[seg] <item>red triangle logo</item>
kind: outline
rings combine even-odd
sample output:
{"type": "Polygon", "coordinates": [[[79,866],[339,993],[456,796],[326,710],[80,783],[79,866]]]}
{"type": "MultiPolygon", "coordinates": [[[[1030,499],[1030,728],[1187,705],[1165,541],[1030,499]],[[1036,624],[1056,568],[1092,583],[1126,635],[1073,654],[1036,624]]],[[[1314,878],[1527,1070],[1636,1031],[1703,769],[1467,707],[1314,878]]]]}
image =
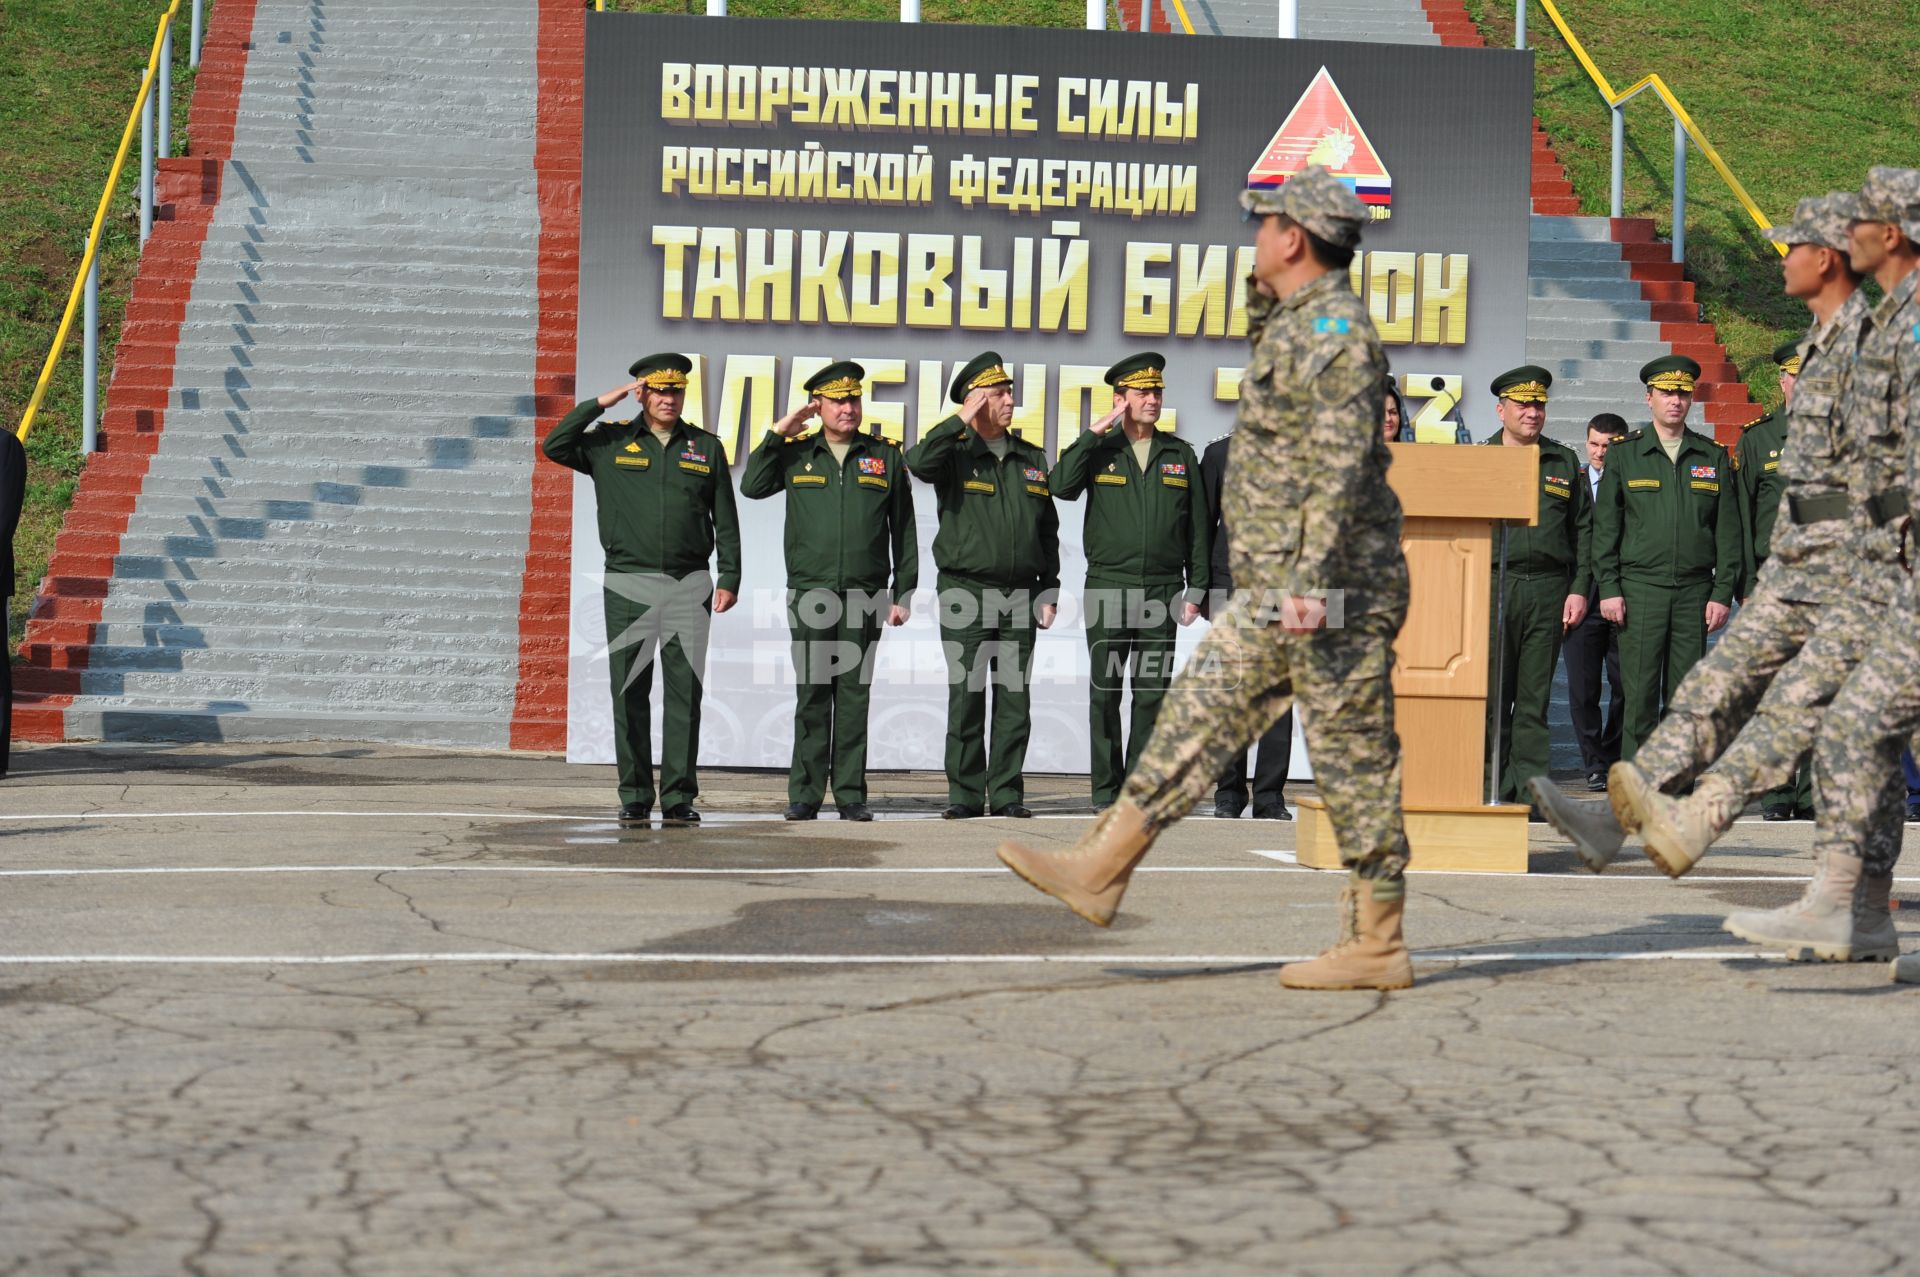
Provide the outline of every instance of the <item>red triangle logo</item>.
{"type": "Polygon", "coordinates": [[[1322,164],[1335,176],[1347,184],[1369,208],[1374,221],[1391,217],[1392,178],[1326,67],[1321,67],[1247,176],[1248,189],[1277,189],[1307,166],[1322,164]]]}

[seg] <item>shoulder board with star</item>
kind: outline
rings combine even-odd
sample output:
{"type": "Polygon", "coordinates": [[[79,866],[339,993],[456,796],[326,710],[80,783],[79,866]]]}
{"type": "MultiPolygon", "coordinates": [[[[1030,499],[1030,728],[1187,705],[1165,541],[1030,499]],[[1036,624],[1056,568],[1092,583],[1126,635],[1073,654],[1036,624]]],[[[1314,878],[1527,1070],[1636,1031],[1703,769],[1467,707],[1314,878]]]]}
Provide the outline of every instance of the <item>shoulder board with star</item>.
{"type": "Polygon", "coordinates": [[[789,437],[784,441],[789,445],[811,442],[821,433],[817,428],[794,436],[789,437]]]}
{"type": "Polygon", "coordinates": [[[1763,413],[1754,419],[1739,426],[1739,428],[1743,433],[1769,419],[1774,415],[1769,411],[1763,413]]]}
{"type": "Polygon", "coordinates": [[[1638,441],[1644,437],[1647,432],[1644,428],[1631,430],[1620,438],[1622,442],[1634,442],[1638,441]]]}

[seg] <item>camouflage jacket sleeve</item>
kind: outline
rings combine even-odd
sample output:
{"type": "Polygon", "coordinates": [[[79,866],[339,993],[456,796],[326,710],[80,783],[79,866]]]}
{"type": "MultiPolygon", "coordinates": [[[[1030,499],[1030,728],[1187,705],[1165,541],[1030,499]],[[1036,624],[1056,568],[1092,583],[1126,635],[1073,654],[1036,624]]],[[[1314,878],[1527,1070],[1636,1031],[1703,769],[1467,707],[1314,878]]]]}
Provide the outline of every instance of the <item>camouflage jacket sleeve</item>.
{"type": "Polygon", "coordinates": [[[1300,512],[1302,531],[1299,554],[1288,590],[1336,589],[1365,584],[1340,580],[1346,536],[1369,513],[1371,453],[1378,446],[1387,372],[1383,351],[1361,334],[1361,326],[1341,319],[1330,325],[1323,320],[1306,320],[1311,342],[1299,366],[1306,445],[1313,459],[1312,482],[1306,486],[1300,512]],[[1313,331],[1338,326],[1339,331],[1313,331]]]}

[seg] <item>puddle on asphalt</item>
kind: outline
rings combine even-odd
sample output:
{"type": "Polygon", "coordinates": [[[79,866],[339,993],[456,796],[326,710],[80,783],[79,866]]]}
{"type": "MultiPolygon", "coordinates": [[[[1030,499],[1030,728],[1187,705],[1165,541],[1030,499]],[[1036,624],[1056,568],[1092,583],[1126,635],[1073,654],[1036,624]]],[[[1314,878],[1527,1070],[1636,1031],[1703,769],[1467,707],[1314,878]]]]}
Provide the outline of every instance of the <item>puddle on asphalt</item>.
{"type": "MultiPolygon", "coordinates": [[[[456,844],[471,847],[490,860],[529,860],[562,865],[701,870],[721,869],[862,868],[879,865],[883,854],[902,843],[873,834],[851,837],[829,832],[831,825],[817,822],[804,834],[787,822],[713,823],[694,828],[623,827],[616,822],[516,821],[476,826],[456,838],[456,844]]],[[[881,821],[865,829],[879,829],[881,821]]]]}
{"type": "MultiPolygon", "coordinates": [[[[730,922],[677,933],[635,951],[696,955],[706,953],[867,957],[902,955],[1008,953],[1040,955],[1097,952],[1104,947],[1106,935],[1051,903],[958,903],[947,901],[831,897],[757,901],[738,909],[730,922]]],[[[592,980],[642,982],[790,977],[843,969],[816,965],[694,963],[620,964],[587,969],[592,980]]],[[[1130,931],[1150,921],[1139,914],[1125,914],[1115,921],[1112,932],[1130,931]]],[[[1125,955],[1116,951],[1114,962],[1124,965],[1125,955]]]]}

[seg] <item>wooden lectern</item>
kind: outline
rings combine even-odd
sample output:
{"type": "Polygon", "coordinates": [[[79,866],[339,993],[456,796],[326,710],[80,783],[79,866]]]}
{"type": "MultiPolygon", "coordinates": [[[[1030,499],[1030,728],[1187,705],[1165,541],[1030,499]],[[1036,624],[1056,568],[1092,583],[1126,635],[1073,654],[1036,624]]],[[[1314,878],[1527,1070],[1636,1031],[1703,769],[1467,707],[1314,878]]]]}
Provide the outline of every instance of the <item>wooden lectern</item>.
{"type": "MultiPolygon", "coordinates": [[[[1404,510],[1403,544],[1411,580],[1410,612],[1395,647],[1396,723],[1403,755],[1403,803],[1414,870],[1471,870],[1524,873],[1528,867],[1528,807],[1524,804],[1486,805],[1488,696],[1491,680],[1492,587],[1498,549],[1496,520],[1537,523],[1539,448],[1394,444],[1389,480],[1404,510]]],[[[1298,864],[1316,868],[1339,868],[1341,862],[1326,811],[1317,797],[1299,801],[1298,864]]]]}

